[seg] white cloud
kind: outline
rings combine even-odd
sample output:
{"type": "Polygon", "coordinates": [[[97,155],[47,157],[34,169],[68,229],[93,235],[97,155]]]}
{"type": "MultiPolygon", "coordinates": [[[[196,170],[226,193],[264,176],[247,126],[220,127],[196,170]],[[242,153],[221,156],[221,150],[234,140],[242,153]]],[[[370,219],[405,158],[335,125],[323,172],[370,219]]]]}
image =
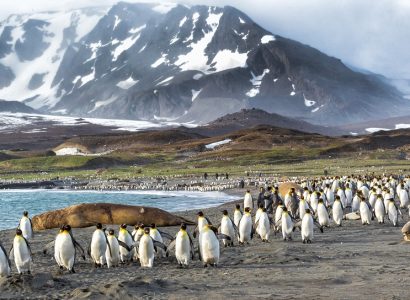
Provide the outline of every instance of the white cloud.
{"type": "MultiPolygon", "coordinates": [[[[218,6],[229,5],[236,7],[247,14],[256,22],[273,33],[294,39],[312,46],[328,54],[339,58],[349,64],[375,72],[398,78],[403,77],[410,78],[410,40],[407,35],[410,27],[410,0],[341,0],[335,1],[321,0],[184,0],[180,3],[191,4],[218,5],[218,6]]],[[[104,5],[111,5],[118,1],[112,0],[94,0],[93,2],[73,0],[20,0],[18,1],[1,1],[0,8],[0,18],[3,19],[12,13],[18,13],[48,10],[69,9],[80,7],[104,5]]],[[[165,1],[147,1],[131,0],[128,2],[176,2],[171,0],[165,1]]]]}

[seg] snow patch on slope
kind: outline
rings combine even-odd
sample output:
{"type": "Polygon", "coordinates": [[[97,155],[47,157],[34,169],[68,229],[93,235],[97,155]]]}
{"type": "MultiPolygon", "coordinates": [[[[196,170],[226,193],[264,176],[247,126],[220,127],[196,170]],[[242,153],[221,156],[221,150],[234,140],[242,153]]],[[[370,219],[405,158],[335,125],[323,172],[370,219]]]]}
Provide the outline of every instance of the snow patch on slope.
{"type": "Polygon", "coordinates": [[[270,42],[275,41],[275,37],[272,35],[266,35],[261,38],[261,42],[262,44],[266,44],[270,42]]]}
{"type": "Polygon", "coordinates": [[[106,10],[94,14],[87,14],[80,10],[76,10],[64,12],[54,12],[30,14],[19,16],[12,20],[12,24],[8,24],[7,21],[1,24],[2,26],[13,25],[17,27],[12,30],[13,44],[12,52],[4,58],[0,59],[0,63],[11,68],[16,77],[9,87],[0,89],[0,99],[21,101],[27,99],[37,97],[35,100],[30,101],[29,105],[35,108],[39,108],[45,105],[52,108],[61,98],[55,96],[57,89],[51,86],[64,54],[65,48],[61,48],[64,38],[63,33],[65,29],[74,26],[76,34],[75,41],[78,41],[92,30],[106,10]],[[49,45],[42,55],[30,61],[21,62],[18,57],[14,48],[16,41],[22,37],[23,31],[23,24],[30,19],[42,20],[50,24],[43,26],[43,41],[49,45]],[[43,84],[36,89],[31,90],[27,87],[34,74],[45,74],[43,78],[43,84]]]}
{"type": "Polygon", "coordinates": [[[263,73],[261,75],[257,76],[256,77],[252,71],[251,73],[252,77],[251,82],[254,87],[249,90],[246,94],[249,97],[254,97],[260,93],[260,87],[262,83],[262,81],[265,75],[269,73],[271,71],[268,69],[264,69],[263,73]]]}
{"type": "Polygon", "coordinates": [[[133,79],[131,75],[130,77],[125,80],[121,81],[116,84],[116,86],[122,89],[126,90],[130,88],[135,85],[138,81],[133,79]]]}

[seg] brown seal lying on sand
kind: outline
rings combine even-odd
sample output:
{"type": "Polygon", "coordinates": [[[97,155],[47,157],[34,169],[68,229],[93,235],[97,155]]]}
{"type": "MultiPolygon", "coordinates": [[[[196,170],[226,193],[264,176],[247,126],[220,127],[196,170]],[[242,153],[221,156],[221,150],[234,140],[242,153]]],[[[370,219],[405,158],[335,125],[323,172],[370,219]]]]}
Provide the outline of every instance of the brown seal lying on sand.
{"type": "Polygon", "coordinates": [[[183,222],[192,225],[196,223],[174,215],[158,208],[117,204],[105,203],[93,203],[91,204],[82,204],[71,206],[61,209],[47,212],[37,215],[32,218],[33,230],[40,230],[58,228],[64,224],[68,224],[75,228],[89,227],[97,223],[108,224],[123,224],[134,225],[140,223],[149,224],[154,223],[158,226],[172,226],[179,225],[183,222]]]}
{"type": "Polygon", "coordinates": [[[302,190],[301,186],[295,183],[291,182],[284,182],[279,185],[279,193],[283,200],[285,197],[291,189],[292,188],[294,188],[296,193],[300,192],[301,194],[302,190]]]}
{"type": "Polygon", "coordinates": [[[401,230],[403,234],[404,240],[404,241],[409,242],[410,242],[410,221],[408,222],[403,226],[401,230]]]}

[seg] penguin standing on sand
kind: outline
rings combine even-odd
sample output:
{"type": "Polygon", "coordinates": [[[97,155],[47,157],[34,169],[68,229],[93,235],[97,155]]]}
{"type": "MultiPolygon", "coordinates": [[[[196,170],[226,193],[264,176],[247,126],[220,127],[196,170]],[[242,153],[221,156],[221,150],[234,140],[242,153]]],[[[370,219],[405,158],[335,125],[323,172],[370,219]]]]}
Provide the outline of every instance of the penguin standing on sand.
{"type": "Polygon", "coordinates": [[[362,225],[369,225],[372,218],[372,214],[370,204],[366,201],[364,197],[362,199],[361,197],[360,208],[359,207],[360,216],[362,221],[362,225]]]}
{"type": "Polygon", "coordinates": [[[239,227],[239,223],[242,217],[242,213],[240,209],[240,205],[238,204],[237,204],[234,211],[234,222],[235,226],[239,227]]]}
{"type": "Polygon", "coordinates": [[[19,274],[23,274],[25,271],[28,274],[32,273],[31,272],[32,253],[30,246],[28,242],[24,237],[21,230],[17,228],[15,237],[13,241],[13,245],[12,247],[15,264],[19,274]]]}
{"type": "Polygon", "coordinates": [[[84,250],[74,238],[72,234],[70,225],[63,225],[60,230],[55,240],[55,254],[54,256],[57,263],[61,269],[65,268],[71,273],[75,273],[74,267],[76,255],[76,251],[78,250],[85,261],[85,255],[84,250]]]}
{"type": "Polygon", "coordinates": [[[394,201],[393,197],[389,199],[388,208],[388,217],[389,219],[392,223],[394,227],[397,227],[398,225],[398,216],[401,215],[402,217],[402,214],[400,210],[394,201]]]}
{"type": "Polygon", "coordinates": [[[318,217],[318,221],[321,227],[322,226],[330,226],[329,214],[328,213],[327,209],[324,204],[323,199],[320,198],[318,201],[317,211],[316,212],[318,217]]]}
{"type": "Polygon", "coordinates": [[[284,207],[282,213],[281,219],[282,231],[283,240],[286,241],[292,240],[292,234],[294,226],[294,224],[290,215],[286,207],[284,207]]]}
{"type": "Polygon", "coordinates": [[[257,234],[258,233],[262,240],[262,242],[268,242],[270,232],[271,222],[267,213],[266,208],[262,208],[262,212],[261,212],[258,220],[256,224],[255,225],[257,234]]]}
{"type": "Polygon", "coordinates": [[[313,238],[313,223],[314,225],[313,217],[312,217],[310,209],[305,209],[305,211],[304,215],[302,219],[301,228],[301,233],[302,241],[304,244],[306,243],[310,244],[312,242],[313,238]]]}
{"type": "Polygon", "coordinates": [[[18,228],[21,229],[23,237],[27,240],[28,240],[32,239],[33,235],[32,223],[31,219],[30,219],[27,211],[24,211],[21,220],[20,220],[18,228]]]}
{"type": "Polygon", "coordinates": [[[121,262],[124,263],[132,261],[133,257],[133,253],[134,249],[133,248],[133,239],[131,234],[127,229],[127,225],[125,224],[121,224],[120,227],[119,231],[118,240],[125,244],[128,247],[120,247],[120,254],[121,262]]]}
{"type": "Polygon", "coordinates": [[[149,229],[148,227],[144,229],[144,234],[139,241],[138,254],[141,267],[145,267],[152,268],[154,263],[155,254],[154,251],[156,251],[157,247],[161,247],[166,253],[167,249],[167,248],[164,244],[157,241],[154,241],[150,235],[150,227],[149,229]]]}
{"type": "Polygon", "coordinates": [[[337,195],[335,198],[332,208],[332,214],[334,222],[339,226],[342,226],[342,223],[344,208],[339,196],[337,195]]]}
{"type": "Polygon", "coordinates": [[[379,194],[376,199],[375,205],[374,208],[374,213],[377,219],[379,224],[380,224],[384,223],[384,219],[386,212],[382,194],[379,194]]]}
{"type": "Polygon", "coordinates": [[[171,244],[175,243],[175,255],[180,267],[189,265],[190,261],[194,259],[194,246],[191,237],[187,231],[187,227],[185,223],[182,223],[179,231],[174,242],[170,244],[169,248],[171,248],[171,244]]]}
{"type": "Polygon", "coordinates": [[[89,255],[90,255],[95,265],[95,267],[102,267],[105,263],[105,257],[108,243],[107,236],[106,236],[101,223],[96,224],[96,229],[93,234],[90,247],[90,251],[89,255]]]}
{"type": "Polygon", "coordinates": [[[11,263],[6,251],[1,243],[0,244],[0,277],[6,277],[10,276],[11,272],[11,263]]]}
{"type": "Polygon", "coordinates": [[[229,217],[227,209],[222,211],[223,215],[221,221],[221,226],[220,224],[219,232],[230,237],[231,238],[230,240],[224,239],[222,240],[225,247],[229,246],[233,246],[233,242],[237,229],[234,223],[230,217],[229,217]]]}
{"type": "MultiPolygon", "coordinates": [[[[163,244],[164,243],[163,238],[163,236],[170,240],[174,239],[167,233],[161,231],[157,228],[155,223],[152,223],[150,227],[150,235],[154,241],[155,241],[159,242],[163,244]]],[[[157,252],[160,258],[165,256],[165,252],[160,249],[159,248],[157,252]]]]}
{"type": "Polygon", "coordinates": [[[202,211],[199,211],[197,214],[198,217],[197,222],[197,226],[195,229],[193,235],[195,239],[197,237],[195,236],[199,233],[200,234],[202,230],[205,225],[212,225],[212,222],[204,215],[202,211]]]}
{"type": "Polygon", "coordinates": [[[108,269],[109,268],[114,267],[118,267],[120,260],[120,255],[119,244],[118,240],[115,235],[115,233],[113,229],[109,229],[108,231],[107,242],[107,247],[105,254],[108,269]]]}
{"type": "Polygon", "coordinates": [[[253,228],[251,212],[249,207],[246,207],[243,215],[240,221],[239,226],[239,242],[240,244],[249,243],[249,242],[253,237],[253,228]]]}
{"type": "Polygon", "coordinates": [[[217,229],[211,225],[207,224],[209,225],[205,225],[199,237],[199,252],[200,256],[205,268],[209,265],[216,267],[218,265],[220,256],[220,247],[218,238],[229,239],[231,238],[222,234],[217,235],[217,229]]]}
{"type": "Polygon", "coordinates": [[[244,210],[247,207],[251,209],[253,209],[253,201],[252,196],[250,192],[250,190],[247,190],[244,197],[244,210]]]}

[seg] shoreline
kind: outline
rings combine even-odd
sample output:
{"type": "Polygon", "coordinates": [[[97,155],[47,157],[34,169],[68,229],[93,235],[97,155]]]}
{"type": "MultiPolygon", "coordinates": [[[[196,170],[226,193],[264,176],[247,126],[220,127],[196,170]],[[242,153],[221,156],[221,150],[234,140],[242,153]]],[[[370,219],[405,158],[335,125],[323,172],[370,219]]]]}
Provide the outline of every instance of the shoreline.
{"type": "MultiPolygon", "coordinates": [[[[387,223],[380,225],[375,222],[363,227],[359,221],[345,221],[342,227],[337,227],[333,224],[322,234],[315,231],[312,245],[302,244],[299,232],[294,232],[294,241],[284,242],[279,235],[271,234],[269,243],[263,243],[257,235],[248,245],[229,247],[221,247],[221,259],[218,268],[204,268],[197,257],[188,268],[180,269],[172,252],[170,258],[156,259],[152,269],[141,268],[137,262],[111,269],[105,267],[95,269],[89,259],[76,261],[76,274],[69,274],[58,269],[52,254],[44,255],[42,251],[45,245],[53,241],[58,229],[37,232],[32,242],[33,258],[33,276],[17,276],[13,261],[13,277],[0,279],[1,298],[59,299],[76,298],[109,299],[189,299],[224,298],[251,299],[257,298],[294,299],[329,299],[328,291],[332,290],[331,299],[361,298],[367,299],[370,291],[380,299],[409,299],[410,293],[407,289],[397,289],[397,284],[405,284],[408,273],[408,245],[399,243],[402,238],[400,228],[394,227],[387,223]]],[[[237,200],[228,202],[214,207],[202,209],[205,215],[215,224],[219,224],[223,209],[227,209],[231,216],[235,203],[243,200],[239,196],[237,200]]],[[[90,242],[94,227],[73,229],[74,236],[84,248],[90,242]]],[[[10,248],[14,230],[0,231],[0,239],[7,250],[10,248]]],[[[196,221],[196,213],[199,209],[175,212],[175,214],[196,221]]],[[[160,228],[173,236],[179,230],[178,226],[160,228]]],[[[410,219],[406,214],[402,223],[410,219]]],[[[188,230],[192,232],[195,226],[189,226],[188,230]]],[[[114,228],[117,232],[119,226],[106,226],[114,228]]]]}

